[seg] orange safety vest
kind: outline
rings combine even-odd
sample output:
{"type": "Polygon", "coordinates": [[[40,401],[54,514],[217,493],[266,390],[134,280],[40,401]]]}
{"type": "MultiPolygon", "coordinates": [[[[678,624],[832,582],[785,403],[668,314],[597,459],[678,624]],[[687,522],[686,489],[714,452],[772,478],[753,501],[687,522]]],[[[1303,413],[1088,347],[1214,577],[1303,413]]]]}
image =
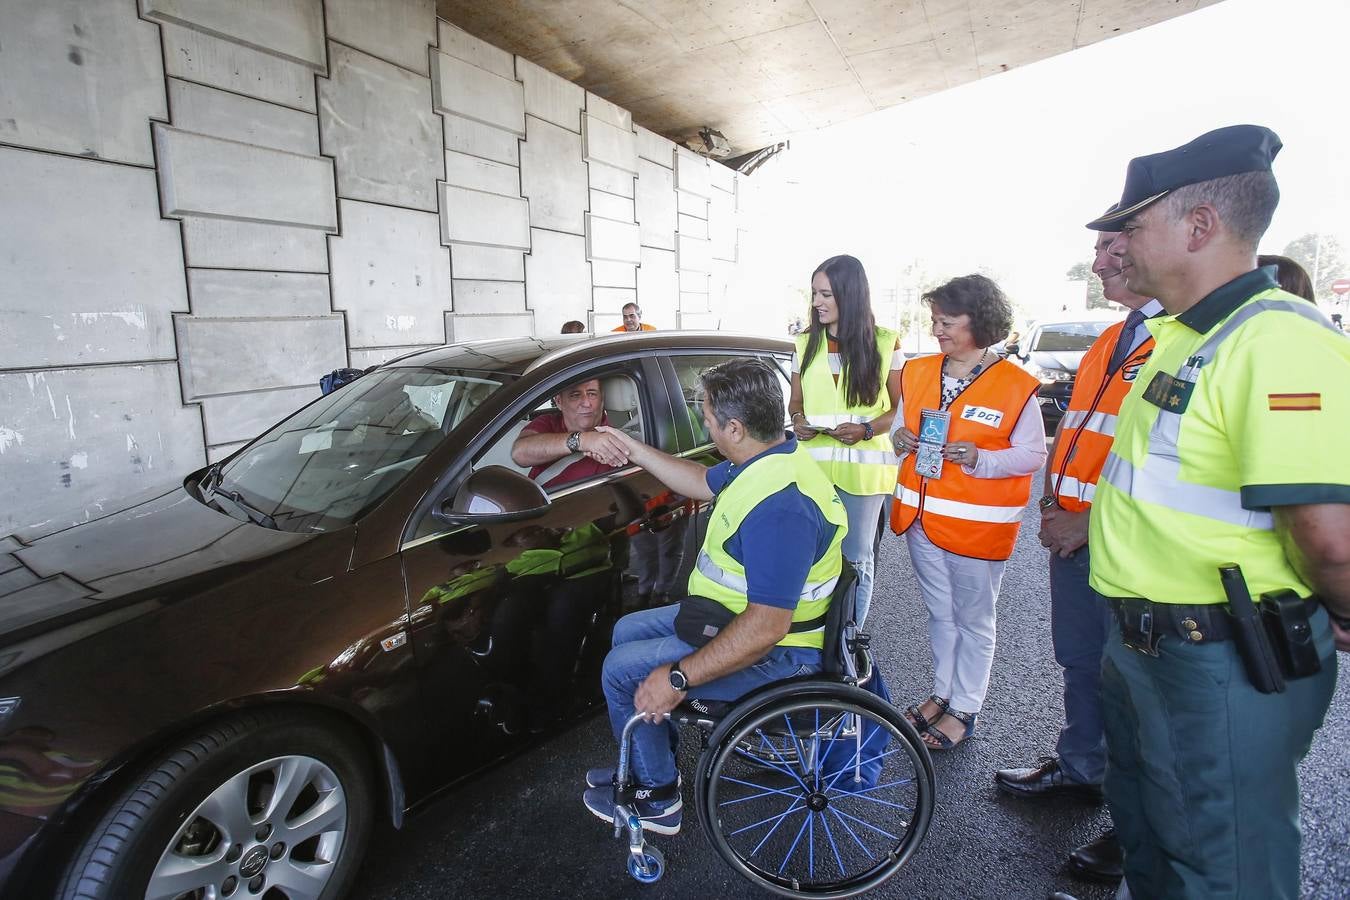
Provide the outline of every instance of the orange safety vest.
{"type": "MultiPolygon", "coordinates": [[[[958,463],[947,462],[939,479],[924,478],[915,471],[915,453],[902,458],[891,514],[891,528],[900,535],[919,519],[926,535],[938,547],[961,556],[991,560],[1006,560],[1011,556],[1032,484],[1032,475],[991,479],[971,477],[958,463]]],[[[999,450],[1011,447],[1011,433],[1029,398],[1036,393],[1040,382],[1024,370],[1001,359],[977,376],[952,403],[947,442],[972,441],[979,450],[999,450]]],[[[940,405],[943,355],[912,359],[902,370],[902,398],[906,427],[918,434],[922,408],[938,409],[940,405]]]]}
{"type": "Polygon", "coordinates": [[[1108,365],[1124,327],[1124,321],[1109,326],[1083,356],[1049,470],[1050,477],[1046,492],[1056,497],[1060,508],[1077,513],[1090,508],[1097,483],[1114,439],[1117,414],[1136,377],[1151,354],[1154,343],[1151,335],[1131,354],[1116,372],[1108,374],[1108,365]]]}

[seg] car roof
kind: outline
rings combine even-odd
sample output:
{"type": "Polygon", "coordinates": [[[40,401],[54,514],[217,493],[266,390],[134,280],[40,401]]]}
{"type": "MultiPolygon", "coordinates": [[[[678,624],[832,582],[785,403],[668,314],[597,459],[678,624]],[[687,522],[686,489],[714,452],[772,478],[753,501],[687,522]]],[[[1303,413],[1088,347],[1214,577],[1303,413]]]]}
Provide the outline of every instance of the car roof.
{"type": "Polygon", "coordinates": [[[794,345],[788,340],[731,332],[697,331],[671,331],[667,332],[612,333],[599,336],[580,334],[552,336],[545,338],[524,337],[467,342],[414,352],[386,362],[381,367],[416,367],[481,370],[519,375],[556,363],[581,362],[592,356],[602,356],[610,352],[716,349],[735,349],[774,352],[790,352],[794,345]]]}

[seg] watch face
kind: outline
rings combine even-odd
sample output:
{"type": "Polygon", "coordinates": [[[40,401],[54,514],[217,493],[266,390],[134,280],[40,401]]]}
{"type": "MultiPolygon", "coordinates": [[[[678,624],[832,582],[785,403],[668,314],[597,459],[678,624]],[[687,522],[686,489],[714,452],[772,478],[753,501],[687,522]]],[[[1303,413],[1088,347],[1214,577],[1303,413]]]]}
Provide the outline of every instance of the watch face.
{"type": "Polygon", "coordinates": [[[675,690],[684,691],[687,686],[687,678],[684,673],[677,668],[672,668],[669,675],[669,679],[672,686],[675,690]]]}

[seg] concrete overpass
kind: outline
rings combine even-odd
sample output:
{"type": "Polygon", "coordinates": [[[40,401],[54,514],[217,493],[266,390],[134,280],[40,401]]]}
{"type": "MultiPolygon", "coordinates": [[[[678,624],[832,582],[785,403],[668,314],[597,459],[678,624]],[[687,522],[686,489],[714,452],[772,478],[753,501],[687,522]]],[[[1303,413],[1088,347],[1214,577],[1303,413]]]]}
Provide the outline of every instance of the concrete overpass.
{"type": "Polygon", "coordinates": [[[97,517],[118,498],[221,458],[318,393],[316,378],[337,366],[367,366],[423,346],[506,334],[555,333],[564,320],[581,319],[600,332],[618,323],[621,304],[636,299],[657,327],[712,327],[738,273],[740,175],[677,144],[705,126],[723,132],[735,154],[1186,12],[1197,0],[876,0],[651,1],[647,2],[394,0],[0,0],[0,444],[0,536],[97,517]]]}

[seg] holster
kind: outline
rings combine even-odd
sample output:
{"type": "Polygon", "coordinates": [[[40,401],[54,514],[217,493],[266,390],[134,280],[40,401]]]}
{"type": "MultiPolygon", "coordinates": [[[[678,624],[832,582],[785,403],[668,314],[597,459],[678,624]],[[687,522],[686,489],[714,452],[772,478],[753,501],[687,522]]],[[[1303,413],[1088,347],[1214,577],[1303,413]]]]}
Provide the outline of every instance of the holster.
{"type": "Polygon", "coordinates": [[[1238,617],[1234,616],[1232,620],[1232,634],[1249,680],[1258,691],[1266,694],[1283,692],[1286,687],[1285,679],[1270,641],[1269,635],[1259,615],[1238,617]]]}

